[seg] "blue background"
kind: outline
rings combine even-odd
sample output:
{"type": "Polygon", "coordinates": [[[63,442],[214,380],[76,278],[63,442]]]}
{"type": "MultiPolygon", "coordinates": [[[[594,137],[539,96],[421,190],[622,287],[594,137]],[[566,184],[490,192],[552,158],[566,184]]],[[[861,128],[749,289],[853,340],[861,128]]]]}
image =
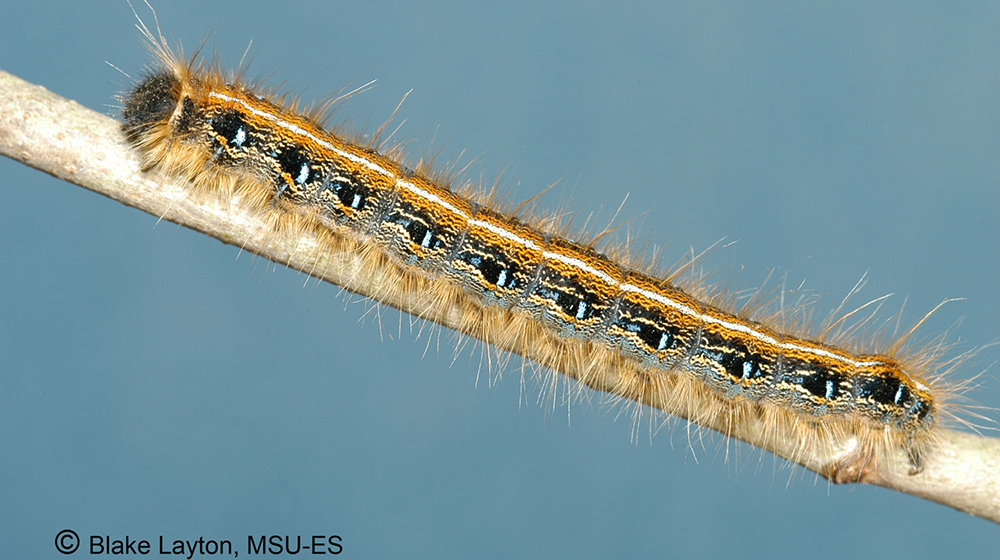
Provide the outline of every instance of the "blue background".
{"type": "MultiPolygon", "coordinates": [[[[729,444],[716,435],[689,437],[682,426],[650,437],[645,419],[634,442],[629,418],[591,392],[570,408],[537,405],[538,384],[509,367],[492,389],[468,349],[452,364],[454,340],[446,331],[426,354],[427,336],[398,335],[399,313],[382,310],[383,329],[357,298],[202,236],[4,159],[0,164],[0,543],[6,557],[59,557],[51,543],[58,529],[133,538],[231,538],[242,551],[248,534],[340,534],[350,557],[595,557],[674,554],[692,558],[994,557],[1000,543],[997,526],[910,496],[872,487],[837,487],[742,444],[729,444]]],[[[430,1],[407,7],[378,2],[328,3],[157,3],[163,31],[192,50],[204,36],[231,67],[254,40],[253,70],[312,101],[342,86],[378,78],[377,88],[348,102],[352,130],[377,128],[411,87],[400,135],[415,157],[432,147],[479,156],[468,177],[492,181],[501,171],[512,200],[524,199],[561,180],[540,205],[610,215],[627,192],[626,214],[671,263],[722,238],[739,243],[716,251],[706,264],[720,282],[755,288],[772,270],[823,295],[817,314],[824,317],[866,271],[868,284],[856,303],[894,292],[884,317],[891,318],[906,299],[903,323],[910,324],[947,296],[968,298],[935,314],[922,334],[948,333],[966,349],[999,340],[1000,212],[1000,4],[927,2],[735,3],[504,3],[500,8],[430,1]]],[[[135,76],[147,61],[126,3],[35,3],[2,8],[0,67],[108,114],[115,114],[113,96],[131,83],[105,61],[135,76]]],[[[974,399],[1000,407],[995,367],[974,399]]],[[[999,356],[987,348],[962,376],[978,374],[999,356]]]]}

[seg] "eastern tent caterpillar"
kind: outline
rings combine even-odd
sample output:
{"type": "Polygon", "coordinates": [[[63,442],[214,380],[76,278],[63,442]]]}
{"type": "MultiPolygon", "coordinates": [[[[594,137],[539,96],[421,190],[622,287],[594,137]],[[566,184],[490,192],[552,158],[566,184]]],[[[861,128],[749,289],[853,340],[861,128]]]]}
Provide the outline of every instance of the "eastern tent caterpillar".
{"type": "Polygon", "coordinates": [[[214,66],[170,50],[164,38],[139,24],[159,62],[123,99],[126,136],[143,155],[146,166],[192,183],[192,196],[206,196],[266,217],[275,235],[294,237],[305,230],[321,236],[315,259],[322,261],[344,252],[360,260],[359,274],[386,279],[372,297],[381,302],[430,299],[420,317],[441,316],[433,305],[452,305],[459,315],[449,322],[479,341],[525,356],[607,392],[676,413],[690,421],[722,431],[727,436],[748,432],[737,424],[754,423],[768,437],[795,439],[795,462],[819,449],[835,449],[821,471],[835,482],[860,481],[889,468],[899,454],[905,455],[910,475],[922,472],[926,455],[935,451],[937,433],[952,414],[943,377],[955,364],[941,360],[941,343],[905,355],[912,328],[888,346],[851,338],[868,322],[850,318],[866,305],[830,321],[817,338],[793,329],[789,320],[732,307],[732,296],[697,297],[699,287],[679,285],[677,272],[659,276],[621,250],[606,255],[597,237],[576,241],[562,225],[498,207],[493,196],[454,189],[423,162],[410,170],[380,139],[382,128],[364,143],[324,129],[321,118],[214,66]]]}
{"type": "MultiPolygon", "coordinates": [[[[975,234],[983,220],[977,218],[977,206],[982,206],[983,213],[989,208],[988,197],[965,209],[964,202],[974,200],[973,194],[944,194],[949,204],[960,204],[963,209],[962,215],[970,218],[952,223],[947,221],[957,209],[941,214],[934,208],[922,205],[920,192],[930,192],[925,184],[918,181],[919,176],[928,175],[927,183],[948,182],[949,190],[968,184],[970,175],[978,170],[976,154],[981,153],[964,141],[957,143],[955,150],[972,155],[972,167],[963,164],[963,170],[946,171],[941,162],[949,161],[948,151],[933,166],[929,161],[914,169],[911,175],[901,163],[919,158],[919,155],[935,151],[917,148],[936,143],[921,136],[915,142],[909,134],[897,137],[890,135],[894,131],[892,105],[880,104],[881,97],[876,98],[870,112],[884,115],[888,111],[888,122],[872,119],[872,134],[867,129],[849,128],[847,130],[833,128],[839,134],[832,138],[824,135],[830,132],[824,117],[814,122],[805,119],[799,127],[783,128],[782,116],[787,114],[791,120],[798,112],[794,102],[788,111],[759,112],[753,117],[768,122],[766,129],[747,128],[745,121],[725,127],[730,132],[708,136],[715,120],[707,118],[711,114],[710,107],[724,112],[727,120],[739,114],[735,109],[725,113],[733,105],[721,99],[699,105],[685,96],[686,87],[694,87],[697,84],[682,84],[683,80],[656,83],[648,86],[684,106],[683,111],[666,108],[661,113],[659,104],[644,104],[643,112],[655,119],[656,137],[665,138],[668,144],[658,143],[654,139],[641,137],[641,119],[630,117],[629,106],[646,99],[642,92],[646,90],[629,88],[621,92],[625,101],[610,101],[610,106],[594,105],[608,93],[579,97],[579,103],[591,108],[579,113],[575,107],[563,113],[556,107],[545,109],[552,120],[542,120],[546,129],[565,130],[570,121],[587,123],[591,117],[602,124],[612,115],[622,125],[606,127],[598,139],[588,127],[585,132],[569,135],[582,139],[570,148],[573,152],[590,153],[600,146],[599,153],[606,154],[612,166],[618,168],[617,174],[627,173],[624,179],[635,193],[630,200],[630,206],[640,204],[640,208],[653,201],[658,206],[646,223],[652,221],[659,231],[658,239],[671,239],[670,255],[683,253],[684,246],[694,244],[703,247],[723,235],[741,237],[735,260],[747,265],[746,284],[755,284],[765,273],[762,270],[772,264],[794,266],[793,277],[806,277],[811,285],[826,290],[831,288],[845,289],[863,272],[873,266],[870,277],[872,284],[865,293],[877,295],[891,291],[912,294],[915,299],[908,305],[910,317],[918,309],[928,309],[943,295],[964,295],[977,304],[958,304],[936,318],[936,326],[930,327],[931,332],[947,327],[954,315],[967,315],[961,334],[974,334],[973,339],[990,340],[988,324],[975,320],[992,305],[987,291],[968,287],[966,283],[980,276],[956,277],[959,271],[974,268],[971,261],[960,261],[966,249],[982,254],[984,248],[961,242],[962,239],[989,240],[985,233],[975,234]],[[836,220],[824,216],[829,205],[821,203],[828,198],[809,199],[816,183],[846,190],[829,196],[829,200],[851,199],[851,212],[836,212],[840,218],[849,220],[847,230],[837,233],[826,245],[815,232],[828,231],[836,220]],[[632,175],[632,170],[621,168],[622,163],[635,160],[626,154],[614,154],[614,144],[607,144],[602,137],[618,138],[617,143],[625,142],[643,155],[648,146],[666,157],[669,165],[666,169],[660,161],[650,161],[652,166],[641,175],[632,175]],[[772,215],[754,205],[750,217],[739,211],[751,204],[739,197],[735,203],[730,196],[719,196],[716,190],[740,190],[745,184],[758,191],[755,196],[774,204],[788,205],[778,215],[772,215]],[[711,207],[727,217],[724,224],[684,222],[680,209],[711,207]],[[906,193],[915,185],[920,187],[898,212],[890,206],[906,192],[894,193],[884,199],[882,192],[875,189],[886,185],[907,185],[906,193]],[[933,236],[909,227],[906,221],[899,221],[898,214],[932,217],[936,231],[933,236]],[[781,135],[794,136],[794,131],[802,132],[803,141],[814,136],[822,141],[804,144],[800,153],[794,147],[777,142],[781,135]],[[709,172],[693,156],[711,148],[713,164],[722,165],[709,172]],[[895,267],[909,271],[926,261],[926,270],[920,272],[920,278],[895,277],[895,267]],[[754,164],[754,157],[771,155],[767,164],[776,168],[774,175],[766,175],[754,164]],[[692,119],[705,121],[702,136],[695,134],[690,122],[676,116],[682,113],[692,115],[692,119]],[[864,138],[883,138],[889,144],[897,147],[893,149],[880,149],[877,146],[865,144],[864,138]],[[786,191],[776,194],[771,190],[771,184],[787,179],[786,191]],[[641,191],[655,180],[662,183],[659,192],[641,191]],[[862,238],[864,242],[857,241],[855,230],[866,226],[870,229],[862,238]],[[760,146],[743,160],[741,150],[751,145],[760,146]],[[702,204],[692,200],[692,190],[696,185],[704,191],[697,194],[702,204]],[[871,180],[861,186],[856,179],[872,176],[871,180]],[[836,266],[830,270],[821,267],[832,261],[836,266]],[[945,178],[962,176],[963,180],[943,181],[945,178]],[[730,134],[738,135],[738,141],[729,143],[730,134]],[[658,114],[668,115],[667,121],[657,119],[658,114]],[[796,235],[809,239],[800,244],[796,235]],[[622,111],[608,112],[615,105],[622,111]],[[746,142],[748,139],[760,138],[759,142],[746,142]],[[856,157],[861,152],[875,155],[856,157]],[[728,173],[740,170],[739,177],[728,173]],[[680,140],[672,140],[673,135],[679,135],[680,140]],[[632,130],[626,137],[620,133],[632,130]],[[975,333],[986,332],[985,338],[975,333]],[[839,175],[835,171],[838,169],[845,170],[839,175]],[[780,227],[771,225],[780,221],[780,227]],[[867,189],[872,188],[869,198],[867,189]],[[833,154],[824,151],[833,149],[833,154]],[[767,151],[769,145],[774,151],[767,151]],[[812,260],[805,260],[811,254],[812,260]]],[[[452,434],[443,441],[433,436],[429,444],[438,453],[453,439],[467,442],[459,445],[466,453],[464,456],[442,458],[443,462],[470,461],[468,454],[471,451],[473,456],[484,440],[495,450],[508,448],[489,437],[495,433],[509,433],[505,428],[502,432],[494,425],[499,422],[525,425],[524,428],[504,437],[518,441],[505,455],[504,462],[508,465],[500,472],[509,472],[515,476],[523,469],[505,462],[514,461],[518,465],[530,457],[532,462],[539,460],[530,450],[547,445],[559,449],[571,446],[575,449],[577,439],[594,439],[586,446],[581,445],[579,453],[569,451],[569,457],[589,457],[584,448],[601,448],[608,455],[617,455],[623,446],[625,457],[637,458],[639,463],[632,467],[645,472],[644,479],[656,472],[656,479],[663,481],[656,484],[658,498],[668,502],[685,504],[676,512],[703,521],[728,517],[730,508],[733,515],[740,511],[741,496],[752,497],[753,506],[766,517],[779,520],[783,518],[777,509],[799,510],[794,504],[797,496],[804,495],[810,506],[810,519],[825,519],[828,514],[839,519],[837,526],[849,531],[853,528],[860,533],[866,515],[856,509],[869,509],[884,512],[878,520],[869,522],[891,532],[901,530],[901,522],[908,530],[918,525],[921,517],[937,520],[937,527],[926,528],[905,543],[896,543],[905,550],[912,547],[935,550],[932,536],[952,525],[945,510],[936,516],[930,508],[902,497],[899,500],[889,498],[884,505],[886,492],[875,492],[880,497],[871,505],[863,505],[871,490],[859,489],[848,496],[843,491],[834,491],[830,499],[819,499],[820,507],[815,507],[816,496],[827,492],[823,488],[815,489],[809,483],[796,483],[789,490],[782,489],[780,473],[777,481],[768,473],[752,477],[749,473],[726,477],[721,459],[715,458],[714,442],[708,452],[698,451],[701,466],[695,466],[683,449],[686,444],[681,433],[673,438],[677,449],[670,451],[665,444],[670,439],[662,436],[655,438],[652,450],[643,444],[637,453],[628,451],[627,437],[614,432],[602,446],[600,434],[590,435],[593,430],[626,431],[627,423],[609,426],[606,417],[594,420],[592,429],[590,418],[599,415],[591,407],[579,407],[573,410],[573,433],[566,434],[564,443],[554,444],[553,439],[561,440],[565,419],[558,418],[541,430],[537,412],[531,406],[512,418],[511,409],[518,407],[516,382],[504,382],[495,392],[465,392],[470,384],[466,360],[450,371],[440,371],[448,361],[448,350],[439,352],[440,358],[431,357],[422,362],[413,359],[418,357],[424,343],[379,342],[371,327],[364,329],[357,335],[360,340],[376,340],[372,346],[358,351],[365,354],[378,356],[375,363],[381,365],[384,358],[381,354],[398,353],[410,356],[408,362],[416,362],[406,368],[403,378],[411,377],[440,382],[438,388],[426,394],[416,391],[420,401],[452,401],[442,393],[453,385],[463,385],[461,405],[445,405],[438,426],[460,422],[477,428],[470,430],[467,441],[461,435],[466,433],[461,427],[446,428],[452,434]],[[673,494],[679,476],[684,476],[684,487],[699,487],[699,480],[710,477],[712,480],[706,486],[719,486],[727,495],[718,499],[726,504],[723,509],[719,504],[710,508],[715,512],[701,511],[712,504],[706,490],[697,491],[701,497],[696,503],[673,494]],[[491,403],[504,410],[493,413],[500,421],[487,420],[486,411],[467,410],[465,407],[490,406],[491,403]],[[666,474],[665,465],[672,463],[688,463],[683,475],[666,474]],[[519,453],[527,453],[522,459],[513,457],[519,453]],[[657,457],[644,464],[644,457],[657,457]]],[[[74,224],[67,231],[79,236],[94,230],[109,233],[98,240],[89,242],[89,248],[79,254],[90,255],[88,262],[98,262],[126,278],[132,277],[141,282],[137,288],[117,288],[118,297],[124,297],[126,302],[150,306],[149,313],[162,311],[156,302],[164,298],[176,303],[180,297],[190,297],[198,304],[184,314],[205,310],[211,315],[199,321],[199,324],[217,325],[220,319],[243,311],[244,306],[263,317],[248,317],[241,322],[247,325],[263,320],[273,325],[274,306],[270,303],[271,298],[279,297],[283,305],[300,309],[295,321],[313,325],[326,331],[335,330],[342,332],[350,329],[358,312],[339,313],[340,304],[328,301],[330,289],[306,289],[301,295],[284,295],[286,282],[292,285],[303,284],[303,278],[286,272],[263,274],[261,271],[267,266],[244,256],[235,264],[230,263],[233,252],[165,224],[150,231],[151,221],[139,215],[134,234],[128,224],[123,224],[122,213],[130,221],[136,213],[124,212],[117,205],[111,205],[108,218],[89,226],[72,217],[58,223],[74,224]],[[157,271],[172,262],[172,267],[194,259],[203,270],[196,274],[181,270],[166,272],[161,282],[157,271]],[[174,283],[191,284],[189,296],[178,296],[174,283]],[[129,249],[117,249],[120,237],[136,237],[129,249]],[[135,261],[122,271],[120,261],[125,255],[135,255],[135,261]],[[99,225],[112,219],[114,227],[99,225]],[[331,321],[337,321],[337,327],[330,326],[331,321]]],[[[151,322],[140,320],[137,324],[124,306],[118,312],[110,311],[134,331],[132,338],[141,338],[147,332],[163,332],[170,337],[162,351],[152,350],[149,361],[172,364],[173,376],[179,376],[178,383],[196,383],[201,389],[210,391],[214,387],[209,384],[214,377],[224,382],[250,384],[249,401],[260,389],[258,386],[273,375],[292,388],[301,386],[294,381],[286,381],[294,376],[288,368],[307,379],[319,381],[329,373],[320,376],[316,370],[321,366],[301,361],[291,367],[286,352],[295,351],[305,361],[318,352],[309,349],[323,339],[310,333],[288,338],[283,329],[266,331],[263,328],[245,328],[240,336],[228,336],[221,327],[203,331],[201,327],[181,328],[181,318],[170,311],[159,315],[164,318],[151,322]],[[208,361],[200,368],[181,358],[170,358],[170,355],[186,348],[198,353],[189,358],[208,361]],[[242,348],[247,342],[262,349],[261,352],[251,352],[255,359],[245,364],[243,359],[251,353],[242,348]],[[225,370],[227,367],[238,367],[240,376],[230,375],[225,370]],[[191,336],[177,338],[175,331],[191,331],[191,336]],[[253,361],[262,363],[259,371],[254,367],[253,361]],[[301,347],[296,341],[309,342],[301,347]]],[[[416,93],[408,104],[411,119],[405,130],[415,130],[422,140],[434,130],[420,124],[421,112],[425,114],[423,122],[435,123],[443,119],[440,115],[447,115],[441,129],[444,135],[454,138],[449,144],[472,145],[473,152],[481,151],[484,147],[490,148],[484,168],[488,176],[493,169],[507,161],[533,160],[535,151],[544,152],[551,164],[543,169],[524,167],[526,163],[513,168],[512,175],[524,179],[519,196],[528,196],[542,184],[559,179],[568,170],[575,173],[566,183],[579,185],[576,189],[586,189],[596,185],[607,185],[611,177],[606,175],[606,166],[587,167],[587,162],[568,157],[565,147],[571,144],[546,132],[540,141],[527,144],[532,148],[524,159],[518,150],[519,145],[507,147],[504,121],[493,121],[483,133],[487,140],[477,140],[483,123],[469,120],[453,120],[453,111],[437,110],[434,90],[414,81],[408,74],[397,82],[382,83],[376,93],[389,99],[363,99],[362,114],[374,113],[373,120],[378,121],[389,111],[403,91],[415,85],[416,93]],[[575,172],[581,168],[583,177],[577,178],[575,172]]],[[[554,514],[557,503],[559,510],[572,509],[573,502],[568,487],[575,484],[593,488],[588,474],[598,463],[571,468],[572,474],[562,469],[563,463],[558,457],[547,456],[538,463],[565,471],[564,484],[544,474],[529,475],[528,471],[537,473],[536,467],[525,467],[522,482],[514,485],[515,488],[530,487],[529,481],[535,479],[547,482],[551,490],[535,490],[541,501],[531,507],[554,514]]],[[[463,94],[450,102],[461,119],[466,119],[466,115],[498,111],[510,117],[519,115],[515,108],[506,106],[491,96],[469,106],[463,105],[462,98],[477,97],[477,74],[465,74],[472,63],[457,60],[434,61],[423,50],[415,59],[455,69],[451,74],[434,69],[435,80],[461,80],[467,86],[462,88],[463,94]]],[[[140,393],[132,395],[135,397],[165,389],[166,374],[149,368],[154,366],[134,363],[123,371],[110,370],[116,372],[106,383],[99,371],[88,369],[82,375],[100,387],[117,387],[121,380],[132,380],[120,389],[125,390],[142,382],[140,393]]],[[[359,462],[364,455],[349,447],[349,442],[340,434],[353,423],[347,418],[341,419],[342,411],[326,408],[319,416],[337,415],[325,424],[324,434],[341,453],[338,470],[357,456],[359,462]]],[[[381,429],[382,424],[391,421],[382,413],[373,418],[356,411],[357,426],[363,426],[371,449],[400,449],[400,442],[392,435],[398,429],[381,429]]],[[[344,70],[340,63],[306,62],[308,70],[303,70],[296,62],[286,62],[282,69],[295,73],[300,85],[313,77],[312,67],[316,72],[331,72],[333,85],[356,75],[355,67],[344,70]]],[[[355,400],[366,403],[364,409],[371,410],[375,401],[383,403],[387,415],[391,411],[424,418],[427,406],[402,401],[386,392],[381,399],[366,400],[364,390],[354,391],[355,400]]],[[[152,404],[151,414],[171,419],[166,422],[193,422],[200,426],[197,418],[217,418],[209,409],[203,412],[184,404],[174,406],[152,404]]],[[[527,105],[526,100],[543,99],[549,95],[546,91],[557,87],[560,80],[581,81],[593,75],[568,69],[559,79],[553,78],[548,84],[516,83],[518,88],[528,87],[528,94],[518,94],[518,103],[527,105]]],[[[395,59],[382,52],[362,63],[361,70],[371,69],[367,75],[374,75],[383,80],[396,77],[395,59]]],[[[109,47],[97,51],[93,61],[77,59],[77,53],[67,53],[69,60],[78,60],[77,67],[96,68],[105,57],[124,68],[136,68],[138,63],[121,63],[128,55],[118,53],[109,47]]],[[[631,483],[619,484],[619,488],[607,495],[598,490],[593,499],[600,512],[615,511],[631,483]]],[[[45,315],[54,328],[60,329],[60,340],[73,340],[73,330],[59,325],[76,326],[79,330],[94,330],[79,323],[89,312],[75,319],[72,317],[51,319],[52,315],[45,315]]],[[[944,130],[936,127],[951,119],[940,115],[953,115],[952,105],[938,106],[942,111],[930,111],[931,120],[913,120],[922,129],[944,130]]],[[[264,37],[267,30],[238,27],[239,38],[219,40],[229,52],[232,44],[239,44],[247,37],[264,37]]],[[[336,352],[349,360],[344,369],[378,367],[349,351],[358,347],[348,344],[344,352],[336,352]]],[[[802,81],[800,77],[789,77],[796,85],[796,94],[806,98],[819,96],[823,100],[822,92],[810,89],[808,80],[802,81]]],[[[160,447],[176,451],[197,443],[185,443],[159,431],[160,447]]],[[[61,282],[62,285],[82,285],[100,294],[99,286],[103,282],[81,278],[79,272],[71,279],[61,282]]],[[[592,207],[604,202],[605,194],[585,191],[579,196],[581,203],[587,204],[589,200],[592,207]]],[[[276,402],[274,408],[265,407],[271,417],[297,418],[296,410],[280,408],[276,402]]],[[[767,540],[771,528],[758,526],[752,539],[742,539],[742,551],[756,539],[767,540]]],[[[539,136],[530,126],[532,120],[516,121],[517,136],[539,136]]],[[[864,80],[838,77],[838,84],[843,79],[848,90],[868,88],[864,80]]],[[[652,512],[630,515],[618,511],[642,527],[645,520],[652,525],[652,512]]],[[[261,474],[262,464],[242,460],[245,471],[235,470],[237,478],[240,472],[261,474]]],[[[240,408],[230,411],[234,418],[258,427],[247,409],[245,419],[240,408]]],[[[818,534],[806,528],[792,536],[784,531],[783,534],[793,542],[818,534]]],[[[265,39],[265,51],[282,55],[289,51],[275,45],[273,39],[265,39]]],[[[661,503],[654,510],[678,523],[672,508],[661,503]]],[[[628,480],[629,462],[616,461],[614,471],[628,480]]],[[[58,269],[46,274],[34,269],[32,276],[36,279],[59,278],[58,269]]],[[[607,72],[600,73],[600,82],[614,83],[623,76],[607,72]]],[[[217,402],[228,393],[220,386],[206,399],[217,402]]],[[[93,209],[88,205],[87,214],[99,215],[108,203],[102,200],[93,209]]],[[[749,453],[751,465],[742,471],[755,471],[758,453],[749,453]]],[[[111,350],[102,350],[100,345],[86,344],[98,357],[111,350]]],[[[724,83],[739,85],[743,75],[730,76],[724,83]]],[[[616,35],[611,44],[627,44],[626,35],[616,35]]],[[[104,85],[101,99],[106,99],[109,91],[116,88],[105,85],[97,79],[98,85],[104,85]]],[[[415,427],[410,435],[427,434],[427,426],[415,427]]],[[[629,499],[631,511],[638,506],[640,512],[644,501],[629,499]]],[[[99,360],[101,364],[117,363],[110,353],[99,360]]],[[[500,475],[489,469],[483,470],[472,467],[489,478],[500,475]]],[[[225,419],[218,418],[219,422],[227,422],[226,434],[238,433],[225,419]]],[[[572,99],[567,91],[556,89],[560,99],[572,99]]],[[[911,67],[923,69],[936,65],[930,61],[911,67]]],[[[629,58],[621,49],[613,50],[623,61],[629,58]]],[[[765,67],[761,80],[773,80],[776,77],[767,73],[765,67]]],[[[124,406],[126,411],[134,410],[125,403],[115,404],[113,410],[124,406]]],[[[872,43],[862,41],[866,49],[878,52],[872,43]]],[[[174,477],[158,468],[156,471],[170,481],[174,477]]],[[[393,469],[390,474],[382,473],[381,480],[397,476],[393,469]]],[[[651,541],[634,534],[633,537],[652,546],[651,541]]],[[[664,61],[670,57],[661,50],[657,56],[664,61]]],[[[333,398],[339,408],[347,406],[339,398],[333,398]]],[[[115,302],[104,303],[108,310],[115,310],[115,302]]],[[[205,26],[191,22],[199,34],[205,26]]],[[[16,216],[9,215],[6,223],[14,225],[16,216]]],[[[358,19],[360,27],[377,28],[358,19]]],[[[17,231],[29,231],[30,224],[23,224],[17,231]]],[[[935,29],[947,28],[947,17],[935,29]]],[[[593,37],[596,29],[586,28],[586,35],[593,37]]],[[[92,197],[76,197],[85,205],[92,197]]],[[[83,101],[90,106],[98,106],[100,101],[83,101]]],[[[749,101],[768,107],[766,100],[749,101]]],[[[65,85],[57,91],[77,91],[65,85]]],[[[840,114],[831,115],[830,122],[836,123],[840,114]]],[[[657,517],[656,526],[663,526],[663,517],[657,517]]],[[[145,440],[135,442],[143,446],[138,456],[145,450],[145,440]]],[[[375,488],[374,484],[362,483],[362,488],[375,488]]],[[[261,410],[264,400],[254,406],[254,410],[261,410]]],[[[529,497],[518,499],[524,503],[533,503],[529,497]]],[[[526,532],[513,531],[520,537],[527,537],[526,532]]],[[[445,36],[445,29],[430,33],[445,36]]],[[[18,290],[19,293],[33,293],[24,287],[18,290]]],[[[896,90],[895,98],[907,98],[896,90]]],[[[7,355],[12,361],[19,355],[17,353],[7,355]]],[[[650,64],[644,57],[638,65],[650,64]]],[[[186,40],[190,44],[198,39],[189,37],[186,40]]],[[[134,48],[134,41],[122,41],[134,48]]],[[[977,107],[972,100],[967,100],[970,107],[977,107]]],[[[191,402],[176,395],[179,402],[191,402]]],[[[445,518],[433,513],[436,521],[445,518]]],[[[263,63],[259,67],[272,67],[270,63],[263,63]]],[[[498,43],[485,42],[497,49],[498,43]]],[[[117,26],[124,29],[128,25],[124,22],[117,26]]],[[[443,406],[437,403],[432,410],[437,410],[443,406]]],[[[776,91],[767,90],[772,99],[776,91]]],[[[51,283],[44,283],[49,289],[55,288],[51,283]]],[[[647,14],[641,19],[656,19],[647,14]]],[[[573,522],[588,525],[583,519],[573,522]]],[[[846,63],[834,56],[834,62],[846,63]]],[[[983,276],[989,276],[989,270],[983,270],[983,276]]],[[[273,432],[265,429],[264,437],[273,432]]],[[[981,150],[990,144],[979,144],[981,150]]],[[[732,197],[742,196],[742,192],[733,194],[732,197]]],[[[385,374],[378,374],[379,379],[385,379],[385,374]]],[[[528,514],[529,519],[535,519],[535,514],[528,514]]],[[[734,529],[737,523],[726,524],[734,529]]],[[[328,52],[335,49],[319,47],[328,52]]],[[[82,349],[84,341],[76,342],[82,349]]],[[[321,390],[328,395],[332,389],[321,390]]],[[[562,544],[560,550],[572,545],[562,544]]],[[[329,85],[320,86],[318,89],[327,89],[329,85]]],[[[212,14],[206,20],[214,22],[212,14]]],[[[35,66],[45,68],[44,62],[35,66]]],[[[914,99],[922,99],[917,92],[914,99]]],[[[385,510],[387,502],[380,502],[385,510]]],[[[18,197],[20,190],[11,194],[18,197]]],[[[618,89],[624,80],[618,80],[618,89]]],[[[937,93],[950,89],[943,87],[937,93]]],[[[980,400],[990,402],[987,396],[980,400]]],[[[770,460],[764,470],[770,469],[770,460]]],[[[147,450],[155,453],[154,446],[147,450]]],[[[851,549],[852,542],[844,545],[851,549]]],[[[81,77],[75,81],[85,83],[81,77]]],[[[490,524],[502,523],[499,519],[490,524]]],[[[397,45],[397,52],[404,50],[397,45]]],[[[531,77],[530,65],[526,66],[531,77]]],[[[823,305],[830,306],[828,299],[823,305]]],[[[66,309],[74,308],[63,304],[66,309]]],[[[652,79],[652,73],[645,79],[652,79]]],[[[58,192],[66,192],[63,187],[58,192]]]]}

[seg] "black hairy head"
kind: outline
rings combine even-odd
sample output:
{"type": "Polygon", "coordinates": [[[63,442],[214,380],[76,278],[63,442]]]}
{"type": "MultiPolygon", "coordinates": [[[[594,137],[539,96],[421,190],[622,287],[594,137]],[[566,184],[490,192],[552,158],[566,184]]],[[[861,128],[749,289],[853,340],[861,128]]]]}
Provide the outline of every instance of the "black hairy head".
{"type": "Polygon", "coordinates": [[[125,131],[130,141],[136,141],[150,126],[167,118],[172,114],[177,106],[180,87],[180,82],[175,76],[166,72],[150,75],[142,81],[130,92],[124,97],[124,105],[123,116],[125,120],[125,131]]]}

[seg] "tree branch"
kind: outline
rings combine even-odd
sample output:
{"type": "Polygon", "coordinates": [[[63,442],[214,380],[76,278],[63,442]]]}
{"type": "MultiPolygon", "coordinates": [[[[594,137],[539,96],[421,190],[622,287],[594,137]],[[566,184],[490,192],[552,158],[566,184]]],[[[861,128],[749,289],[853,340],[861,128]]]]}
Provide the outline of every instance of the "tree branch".
{"type": "MultiPolygon", "coordinates": [[[[389,279],[365,269],[358,255],[346,250],[338,252],[320,251],[323,242],[309,230],[292,238],[276,236],[260,215],[186,195],[186,185],[154,174],[142,172],[140,158],[127,143],[117,121],[0,71],[0,153],[47,173],[165,219],[190,228],[363,295],[376,297],[383,303],[461,331],[461,310],[415,294],[392,295],[394,290],[384,290],[389,279]]],[[[865,477],[863,481],[919,496],[1000,523],[1000,440],[944,429],[938,446],[927,456],[924,472],[910,476],[904,460],[865,477]]],[[[821,453],[805,457],[795,441],[763,433],[759,426],[748,425],[735,434],[725,424],[710,427],[795,461],[806,468],[827,476],[833,455],[821,453]]],[[[583,381],[597,390],[613,392],[615,379],[590,372],[573,371],[571,366],[559,372],[583,381]]],[[[546,365],[552,359],[529,349],[502,348],[524,352],[525,357],[546,365]]],[[[663,403],[648,403],[678,416],[684,413],[663,403]]]]}

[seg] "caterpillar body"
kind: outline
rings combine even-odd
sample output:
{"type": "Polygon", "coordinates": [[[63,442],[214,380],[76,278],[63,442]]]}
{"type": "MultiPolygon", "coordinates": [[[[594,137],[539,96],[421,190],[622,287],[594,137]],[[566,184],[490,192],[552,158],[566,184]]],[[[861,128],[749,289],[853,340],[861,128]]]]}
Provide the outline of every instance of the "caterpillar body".
{"type": "Polygon", "coordinates": [[[694,297],[675,284],[674,276],[661,277],[598,251],[592,243],[578,243],[536,221],[505,213],[474,195],[460,194],[422,170],[412,171],[394,157],[324,130],[316,116],[299,114],[295,105],[259,92],[240,78],[169,50],[162,39],[144,30],[161,64],[124,96],[124,129],[149,166],[191,181],[193,189],[239,200],[273,219],[276,231],[306,228],[322,231],[335,245],[352,247],[370,270],[391,279],[384,288],[388,292],[429,291],[437,301],[459,302],[462,331],[502,348],[533,350],[547,367],[585,372],[577,377],[587,384],[587,372],[615,370],[614,382],[601,388],[624,397],[675,411],[680,415],[722,430],[739,422],[758,422],[764,434],[793,433],[803,453],[832,439],[852,442],[825,470],[832,481],[858,480],[892,454],[904,454],[911,473],[919,473],[941,423],[942,388],[925,360],[908,361],[886,352],[860,352],[785,332],[694,297]]]}

